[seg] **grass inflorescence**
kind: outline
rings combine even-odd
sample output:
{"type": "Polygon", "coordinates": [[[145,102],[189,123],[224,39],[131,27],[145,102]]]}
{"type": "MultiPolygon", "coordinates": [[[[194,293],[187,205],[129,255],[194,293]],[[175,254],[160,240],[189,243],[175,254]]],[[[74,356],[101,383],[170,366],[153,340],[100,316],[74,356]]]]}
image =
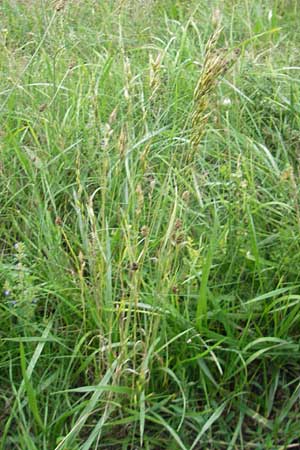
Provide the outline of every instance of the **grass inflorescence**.
{"type": "Polygon", "coordinates": [[[219,36],[222,28],[218,27],[209,39],[205,49],[205,53],[202,71],[194,92],[194,110],[192,116],[192,129],[191,140],[192,146],[197,147],[200,143],[205,130],[205,126],[212,111],[208,111],[209,106],[213,91],[220,77],[224,76],[234,63],[236,60],[240,52],[238,48],[229,54],[226,49],[218,49],[217,46],[219,36]]]}

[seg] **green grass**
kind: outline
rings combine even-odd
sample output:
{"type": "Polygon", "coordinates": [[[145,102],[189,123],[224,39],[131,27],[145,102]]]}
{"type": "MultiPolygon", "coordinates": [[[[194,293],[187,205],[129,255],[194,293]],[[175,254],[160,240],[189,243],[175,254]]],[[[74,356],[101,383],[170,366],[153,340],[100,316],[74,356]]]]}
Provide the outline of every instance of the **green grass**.
{"type": "Polygon", "coordinates": [[[0,7],[0,199],[0,386],[0,450],[179,449],[284,449],[300,447],[300,346],[300,238],[300,159],[299,4],[297,0],[192,1],[69,1],[63,2],[2,0],[0,7]],[[207,125],[199,145],[192,145],[194,100],[205,52],[205,46],[214,30],[220,8],[223,29],[217,47],[241,50],[235,64],[209,94],[207,125]]]}

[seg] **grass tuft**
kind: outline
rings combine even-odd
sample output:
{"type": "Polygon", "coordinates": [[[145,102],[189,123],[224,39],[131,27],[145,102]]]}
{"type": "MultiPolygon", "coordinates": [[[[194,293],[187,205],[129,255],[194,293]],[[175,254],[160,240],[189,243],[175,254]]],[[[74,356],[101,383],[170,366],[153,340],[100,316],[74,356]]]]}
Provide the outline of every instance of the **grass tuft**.
{"type": "Polygon", "coordinates": [[[2,0],[0,7],[0,160],[0,450],[179,449],[278,449],[299,448],[299,364],[300,284],[299,125],[299,3],[295,1],[233,2],[176,1],[28,1],[2,0]]]}

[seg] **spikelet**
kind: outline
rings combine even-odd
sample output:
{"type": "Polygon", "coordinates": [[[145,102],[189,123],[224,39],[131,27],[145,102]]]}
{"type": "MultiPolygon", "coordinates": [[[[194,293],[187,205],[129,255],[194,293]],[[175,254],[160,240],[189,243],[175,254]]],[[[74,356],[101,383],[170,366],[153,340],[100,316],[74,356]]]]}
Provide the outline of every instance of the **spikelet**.
{"type": "Polygon", "coordinates": [[[55,9],[58,12],[62,11],[65,7],[67,2],[66,0],[59,0],[54,3],[55,9]]]}
{"type": "Polygon", "coordinates": [[[151,91],[151,95],[149,100],[152,100],[154,97],[159,88],[161,83],[160,74],[161,69],[162,53],[159,53],[155,60],[152,55],[151,53],[150,56],[150,67],[149,80],[149,84],[151,91]]]}
{"type": "Polygon", "coordinates": [[[192,148],[194,152],[200,142],[204,132],[206,124],[211,113],[209,107],[211,99],[211,95],[220,78],[225,75],[235,62],[239,54],[239,50],[230,53],[225,49],[217,49],[217,43],[219,39],[222,28],[219,26],[212,35],[208,41],[205,50],[205,56],[202,71],[194,92],[194,107],[191,120],[192,127],[191,140],[192,148]]]}

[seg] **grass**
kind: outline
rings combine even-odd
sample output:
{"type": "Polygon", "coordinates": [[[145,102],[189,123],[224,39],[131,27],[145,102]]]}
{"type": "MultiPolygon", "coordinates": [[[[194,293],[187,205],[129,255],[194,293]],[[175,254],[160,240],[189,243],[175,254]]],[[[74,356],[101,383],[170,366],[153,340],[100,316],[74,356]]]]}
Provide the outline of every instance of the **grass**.
{"type": "Polygon", "coordinates": [[[1,117],[0,210],[0,318],[0,450],[179,449],[284,449],[300,447],[299,410],[300,240],[299,163],[300,111],[298,2],[292,0],[188,2],[174,1],[66,1],[60,2],[3,0],[0,7],[0,113],[1,117]],[[222,26],[218,39],[210,37],[222,26]]]}

